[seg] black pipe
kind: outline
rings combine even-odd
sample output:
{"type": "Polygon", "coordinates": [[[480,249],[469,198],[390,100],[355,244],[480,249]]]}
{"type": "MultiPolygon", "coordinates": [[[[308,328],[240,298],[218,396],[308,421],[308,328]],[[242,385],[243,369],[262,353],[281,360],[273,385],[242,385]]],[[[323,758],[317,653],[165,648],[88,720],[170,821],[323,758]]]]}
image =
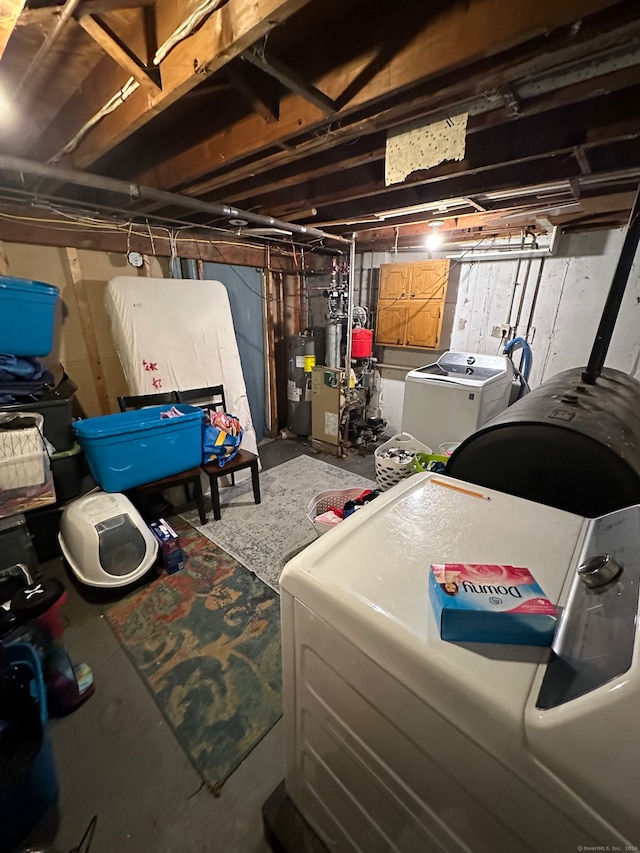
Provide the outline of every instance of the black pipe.
{"type": "Polygon", "coordinates": [[[640,238],[640,188],[639,186],[631,212],[623,245],[617,266],[605,304],[586,370],[582,374],[582,381],[593,386],[601,373],[609,347],[640,238]]]}

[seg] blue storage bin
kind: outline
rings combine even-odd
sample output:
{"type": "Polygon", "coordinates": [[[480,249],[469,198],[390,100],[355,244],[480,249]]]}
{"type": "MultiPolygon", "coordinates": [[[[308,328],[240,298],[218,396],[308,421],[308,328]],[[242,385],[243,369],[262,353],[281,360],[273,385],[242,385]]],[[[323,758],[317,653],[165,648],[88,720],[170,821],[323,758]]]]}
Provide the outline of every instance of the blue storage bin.
{"type": "Polygon", "coordinates": [[[0,352],[22,356],[45,356],[51,352],[53,345],[54,318],[55,306],[59,292],[55,286],[35,281],[4,276],[0,276],[0,352]]]}
{"type": "Polygon", "coordinates": [[[105,492],[119,492],[199,466],[201,461],[201,425],[204,414],[199,408],[183,404],[176,404],[176,408],[185,414],[171,418],[161,418],[161,413],[169,410],[171,406],[158,406],[77,421],[73,426],[88,463],[93,478],[105,492]]]}
{"type": "Polygon", "coordinates": [[[42,817],[47,808],[56,802],[58,795],[58,783],[54,758],[47,727],[48,719],[45,688],[40,660],[34,648],[29,643],[17,642],[4,646],[5,654],[9,662],[24,672],[30,680],[30,693],[37,700],[44,732],[42,742],[39,750],[26,772],[13,781],[0,797],[0,853],[9,853],[42,817]]]}

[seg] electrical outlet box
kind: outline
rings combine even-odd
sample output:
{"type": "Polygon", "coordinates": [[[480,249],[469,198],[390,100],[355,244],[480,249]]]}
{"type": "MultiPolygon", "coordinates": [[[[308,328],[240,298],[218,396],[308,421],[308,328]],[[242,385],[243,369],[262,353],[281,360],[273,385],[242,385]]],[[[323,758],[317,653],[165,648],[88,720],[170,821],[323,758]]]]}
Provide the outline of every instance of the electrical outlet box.
{"type": "Polygon", "coordinates": [[[512,329],[509,325],[503,324],[505,325],[494,326],[492,329],[491,336],[506,341],[510,338],[512,329]]]}

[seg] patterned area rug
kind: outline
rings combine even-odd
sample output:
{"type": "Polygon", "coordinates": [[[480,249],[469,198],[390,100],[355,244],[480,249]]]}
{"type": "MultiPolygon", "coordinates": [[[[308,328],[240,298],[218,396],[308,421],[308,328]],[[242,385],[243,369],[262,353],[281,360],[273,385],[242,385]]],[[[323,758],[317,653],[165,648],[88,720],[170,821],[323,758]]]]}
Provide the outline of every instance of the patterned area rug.
{"type": "Polygon", "coordinates": [[[216,543],[272,588],[278,590],[279,577],[287,561],[316,539],[316,531],[307,518],[307,508],[313,497],[324,490],[359,488],[365,489],[376,488],[374,482],[322,461],[302,454],[292,460],[260,473],[261,505],[255,505],[250,481],[220,489],[222,518],[217,521],[211,517],[206,525],[200,527],[197,513],[188,513],[184,517],[207,537],[216,543]]]}
{"type": "Polygon", "coordinates": [[[281,716],[281,667],[279,597],[232,558],[185,522],[175,525],[188,559],[184,570],[158,580],[108,609],[106,617],[184,748],[206,783],[221,785],[281,716]]]}

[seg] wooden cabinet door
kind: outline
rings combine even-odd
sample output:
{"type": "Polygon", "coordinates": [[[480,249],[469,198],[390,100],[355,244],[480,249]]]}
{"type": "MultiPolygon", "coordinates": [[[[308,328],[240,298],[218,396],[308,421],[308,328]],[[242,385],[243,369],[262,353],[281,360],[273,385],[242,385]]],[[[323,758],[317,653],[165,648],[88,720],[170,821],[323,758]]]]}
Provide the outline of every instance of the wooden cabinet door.
{"type": "Polygon", "coordinates": [[[379,299],[408,299],[410,290],[410,269],[408,265],[394,264],[390,265],[380,265],[380,274],[379,299]]]}
{"type": "Polygon", "coordinates": [[[448,281],[449,259],[411,263],[410,299],[436,299],[444,302],[448,281]]]}
{"type": "Polygon", "coordinates": [[[392,346],[405,346],[405,335],[408,306],[399,302],[379,302],[377,317],[376,332],[376,344],[392,346]]]}
{"type": "Polygon", "coordinates": [[[409,306],[406,327],[405,345],[414,347],[437,348],[439,342],[441,323],[441,303],[435,300],[430,302],[415,302],[409,306]]]}

